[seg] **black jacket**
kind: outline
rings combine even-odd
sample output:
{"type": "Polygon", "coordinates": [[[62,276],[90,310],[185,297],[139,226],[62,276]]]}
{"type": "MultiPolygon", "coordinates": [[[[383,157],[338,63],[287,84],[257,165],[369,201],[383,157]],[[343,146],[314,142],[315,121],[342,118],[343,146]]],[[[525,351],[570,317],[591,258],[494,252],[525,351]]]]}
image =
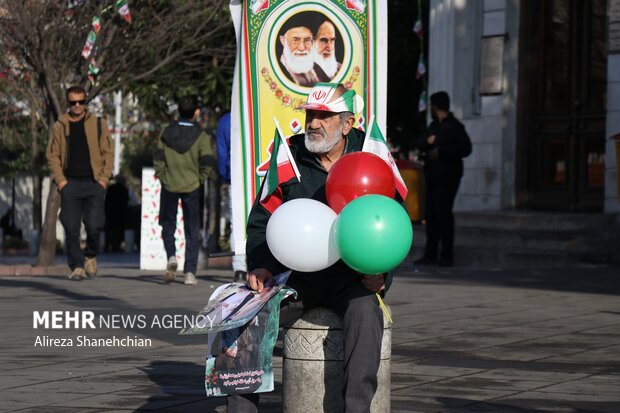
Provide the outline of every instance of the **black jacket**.
{"type": "MultiPolygon", "coordinates": [[[[318,161],[314,155],[305,148],[303,133],[290,138],[289,142],[290,148],[302,178],[300,183],[294,178],[281,185],[284,202],[295,199],[304,198],[310,198],[327,204],[325,189],[325,184],[328,173],[318,161]]],[[[272,256],[266,241],[266,229],[270,214],[260,203],[258,196],[249,215],[247,227],[248,234],[246,247],[247,265],[250,271],[259,268],[266,268],[274,274],[281,273],[287,269],[272,256]]],[[[352,129],[347,136],[345,153],[361,151],[365,135],[357,129],[352,129]]],[[[326,269],[317,273],[334,276],[359,274],[340,259],[338,262],[326,269]]],[[[385,284],[387,289],[391,280],[391,276],[387,275],[385,284]]]]}
{"type": "Polygon", "coordinates": [[[442,182],[458,180],[463,176],[463,163],[462,159],[470,155],[472,151],[472,144],[463,124],[460,122],[450,113],[442,122],[434,121],[429,125],[426,132],[419,140],[417,145],[420,150],[427,154],[424,168],[426,179],[432,182],[442,182]],[[438,148],[438,159],[433,160],[428,157],[428,152],[435,148],[438,148]],[[436,135],[436,142],[432,145],[427,144],[427,137],[432,135],[436,135]]]}

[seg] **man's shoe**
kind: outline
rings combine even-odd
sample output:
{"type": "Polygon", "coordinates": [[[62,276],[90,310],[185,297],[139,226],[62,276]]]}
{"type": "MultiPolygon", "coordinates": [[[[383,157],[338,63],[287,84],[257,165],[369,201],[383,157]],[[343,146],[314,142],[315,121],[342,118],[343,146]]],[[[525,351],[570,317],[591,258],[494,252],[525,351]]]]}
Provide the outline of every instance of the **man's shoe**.
{"type": "Polygon", "coordinates": [[[80,281],[86,279],[86,273],[84,269],[80,267],[76,267],[69,275],[69,279],[75,281],[80,281]]]}
{"type": "Polygon", "coordinates": [[[442,267],[453,267],[454,265],[453,258],[449,257],[441,257],[439,261],[439,266],[442,267]]]}
{"type": "Polygon", "coordinates": [[[96,257],[85,257],[84,264],[84,268],[86,275],[90,277],[94,277],[97,273],[97,262],[96,257]]]}
{"type": "Polygon", "coordinates": [[[237,282],[243,282],[247,281],[247,272],[243,271],[235,271],[234,276],[234,281],[237,282]]]}
{"type": "Polygon", "coordinates": [[[175,280],[176,276],[176,271],[178,267],[178,264],[175,256],[173,256],[168,259],[166,270],[164,277],[164,282],[167,283],[171,283],[175,280]]]}
{"type": "Polygon", "coordinates": [[[438,262],[437,259],[430,256],[424,255],[419,259],[414,261],[414,265],[425,266],[433,265],[437,265],[438,262]]]}
{"type": "Polygon", "coordinates": [[[184,284],[187,285],[193,285],[197,284],[197,280],[194,274],[192,273],[186,273],[184,279],[184,284]]]}

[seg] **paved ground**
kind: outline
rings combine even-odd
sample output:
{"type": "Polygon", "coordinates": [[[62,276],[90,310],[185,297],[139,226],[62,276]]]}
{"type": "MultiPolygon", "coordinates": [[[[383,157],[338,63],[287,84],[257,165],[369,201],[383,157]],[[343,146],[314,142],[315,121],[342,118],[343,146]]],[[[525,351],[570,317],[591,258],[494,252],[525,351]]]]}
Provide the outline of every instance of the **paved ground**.
{"type": "MultiPolygon", "coordinates": [[[[620,269],[595,267],[547,270],[507,271],[415,269],[406,264],[398,272],[387,300],[394,313],[392,360],[392,412],[620,412],[620,269]]],[[[205,399],[203,387],[205,336],[177,336],[175,328],[94,331],[33,329],[32,311],[91,309],[103,314],[192,314],[203,306],[214,288],[232,278],[229,270],[202,270],[197,287],[184,286],[179,280],[172,285],[163,285],[158,274],[110,264],[103,266],[97,279],[70,283],[64,276],[0,277],[0,412],[127,412],[149,410],[180,412],[225,412],[221,399],[205,399]],[[71,337],[81,334],[106,337],[113,335],[152,338],[151,348],[45,348],[33,346],[36,336],[71,337]]],[[[280,412],[281,375],[277,375],[276,391],[263,397],[263,412],[280,412]]],[[[281,350],[277,347],[275,364],[281,366],[281,350]]]]}

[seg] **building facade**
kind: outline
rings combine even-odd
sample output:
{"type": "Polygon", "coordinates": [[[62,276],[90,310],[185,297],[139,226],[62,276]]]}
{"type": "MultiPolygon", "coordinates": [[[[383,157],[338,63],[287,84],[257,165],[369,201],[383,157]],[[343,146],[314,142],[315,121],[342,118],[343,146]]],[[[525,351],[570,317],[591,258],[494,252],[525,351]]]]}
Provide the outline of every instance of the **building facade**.
{"type": "Polygon", "coordinates": [[[615,142],[611,138],[620,132],[620,0],[483,0],[429,0],[428,5],[429,23],[428,94],[444,89],[451,95],[454,114],[464,122],[474,145],[473,154],[464,161],[466,169],[456,204],[456,210],[492,210],[517,208],[552,211],[620,213],[615,142]]]}

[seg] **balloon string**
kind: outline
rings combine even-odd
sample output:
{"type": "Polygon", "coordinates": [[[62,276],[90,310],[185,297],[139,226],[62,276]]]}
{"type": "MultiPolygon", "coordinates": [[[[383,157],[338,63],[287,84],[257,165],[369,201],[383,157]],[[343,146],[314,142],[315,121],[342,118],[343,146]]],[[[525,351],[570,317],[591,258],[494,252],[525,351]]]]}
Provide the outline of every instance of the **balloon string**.
{"type": "Polygon", "coordinates": [[[392,323],[393,325],[393,321],[389,313],[387,308],[378,292],[377,294],[376,292],[377,299],[378,297],[379,304],[385,316],[391,325],[392,323]]]}

